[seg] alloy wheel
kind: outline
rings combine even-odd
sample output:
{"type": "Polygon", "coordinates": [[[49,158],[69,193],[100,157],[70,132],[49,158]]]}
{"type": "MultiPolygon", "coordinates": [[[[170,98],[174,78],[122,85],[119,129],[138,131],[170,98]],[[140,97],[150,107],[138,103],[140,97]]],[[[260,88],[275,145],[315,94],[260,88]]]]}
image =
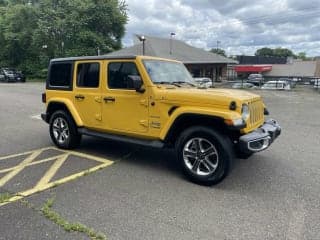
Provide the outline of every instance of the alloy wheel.
{"type": "Polygon", "coordinates": [[[206,176],[211,174],[215,172],[218,166],[219,162],[219,155],[217,150],[213,143],[206,139],[202,138],[192,138],[184,145],[183,152],[183,159],[187,168],[194,174],[202,176],[206,176]]]}

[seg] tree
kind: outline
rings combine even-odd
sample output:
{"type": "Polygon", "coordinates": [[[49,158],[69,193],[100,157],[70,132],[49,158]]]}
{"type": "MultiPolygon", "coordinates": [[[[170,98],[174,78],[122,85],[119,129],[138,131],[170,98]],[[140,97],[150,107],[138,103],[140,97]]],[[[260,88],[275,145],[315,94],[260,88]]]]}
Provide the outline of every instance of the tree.
{"type": "Polygon", "coordinates": [[[36,38],[39,45],[43,44],[47,45],[49,49],[54,49],[53,52],[50,50],[50,57],[59,56],[90,55],[95,55],[98,48],[105,53],[121,48],[121,40],[124,35],[124,26],[127,22],[126,9],[124,2],[119,3],[115,0],[105,0],[87,1],[75,0],[71,1],[65,0],[56,1],[53,5],[51,0],[44,0],[39,3],[40,5],[39,27],[36,32],[36,38]]]}
{"type": "Polygon", "coordinates": [[[103,53],[107,53],[122,48],[121,41],[125,32],[125,25],[127,22],[127,6],[124,1],[118,0],[74,0],[70,1],[66,0],[0,0],[0,39],[1,43],[0,54],[0,64],[4,64],[12,67],[16,67],[33,74],[42,69],[47,67],[49,59],[56,57],[87,55],[97,55],[97,48],[103,53]]]}
{"type": "Polygon", "coordinates": [[[289,49],[285,48],[280,48],[270,49],[272,48],[263,47],[265,48],[258,49],[255,53],[256,56],[273,57],[296,57],[294,53],[289,49]]]}
{"type": "Polygon", "coordinates": [[[308,59],[305,52],[299,52],[297,56],[297,58],[303,60],[304,61],[308,59]]]}
{"type": "Polygon", "coordinates": [[[267,57],[274,56],[274,54],[273,49],[265,47],[264,48],[258,49],[255,53],[256,56],[263,56],[267,57]]]}
{"type": "Polygon", "coordinates": [[[1,51],[5,62],[10,66],[18,66],[28,59],[34,59],[36,52],[32,45],[33,41],[32,37],[36,24],[37,18],[35,9],[27,5],[18,4],[14,5],[7,10],[3,19],[2,20],[1,28],[3,35],[3,41],[4,45],[1,51]]]}
{"type": "Polygon", "coordinates": [[[290,50],[286,48],[276,48],[272,51],[274,51],[274,56],[279,57],[295,57],[295,54],[290,50]]]}
{"type": "Polygon", "coordinates": [[[225,50],[218,48],[214,48],[210,50],[210,52],[220,55],[226,57],[226,55],[225,50]]]}

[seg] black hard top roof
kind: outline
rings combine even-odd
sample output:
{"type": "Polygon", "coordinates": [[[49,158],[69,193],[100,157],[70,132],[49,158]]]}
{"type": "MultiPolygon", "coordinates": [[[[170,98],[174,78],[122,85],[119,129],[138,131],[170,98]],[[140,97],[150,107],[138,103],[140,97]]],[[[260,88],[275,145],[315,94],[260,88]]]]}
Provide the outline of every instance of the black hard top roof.
{"type": "Polygon", "coordinates": [[[75,61],[86,60],[106,60],[123,59],[136,59],[136,57],[135,55],[127,56],[113,56],[101,55],[99,56],[83,56],[77,57],[59,58],[51,59],[51,62],[75,61]]]}

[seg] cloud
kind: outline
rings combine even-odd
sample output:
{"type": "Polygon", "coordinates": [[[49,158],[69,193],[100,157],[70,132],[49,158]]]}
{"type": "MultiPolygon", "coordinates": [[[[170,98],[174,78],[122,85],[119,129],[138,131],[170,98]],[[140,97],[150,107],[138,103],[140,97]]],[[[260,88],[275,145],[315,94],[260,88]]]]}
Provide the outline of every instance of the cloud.
{"type": "Polygon", "coordinates": [[[310,56],[320,56],[320,6],[317,0],[304,1],[296,0],[286,0],[282,1],[272,0],[230,0],[222,2],[221,0],[148,0],[142,2],[139,0],[127,0],[128,8],[129,20],[126,26],[126,33],[123,43],[126,47],[133,44],[133,33],[169,38],[171,31],[176,33],[175,38],[182,40],[196,47],[204,48],[208,50],[217,46],[217,41],[219,41],[219,47],[225,49],[228,55],[247,54],[254,54],[257,48],[266,47],[284,47],[292,49],[296,53],[301,52],[305,52],[310,56]]]}

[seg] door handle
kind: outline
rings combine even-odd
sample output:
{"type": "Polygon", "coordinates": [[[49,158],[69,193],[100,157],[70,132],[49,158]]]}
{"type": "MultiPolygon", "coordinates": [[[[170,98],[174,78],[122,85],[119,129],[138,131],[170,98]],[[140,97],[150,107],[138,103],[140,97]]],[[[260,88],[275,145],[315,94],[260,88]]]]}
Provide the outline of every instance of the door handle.
{"type": "Polygon", "coordinates": [[[106,102],[115,102],[115,98],[113,97],[105,97],[102,99],[106,102]]]}
{"type": "Polygon", "coordinates": [[[81,100],[85,99],[85,96],[81,95],[75,95],[75,98],[78,100],[82,99],[81,100]]]}

